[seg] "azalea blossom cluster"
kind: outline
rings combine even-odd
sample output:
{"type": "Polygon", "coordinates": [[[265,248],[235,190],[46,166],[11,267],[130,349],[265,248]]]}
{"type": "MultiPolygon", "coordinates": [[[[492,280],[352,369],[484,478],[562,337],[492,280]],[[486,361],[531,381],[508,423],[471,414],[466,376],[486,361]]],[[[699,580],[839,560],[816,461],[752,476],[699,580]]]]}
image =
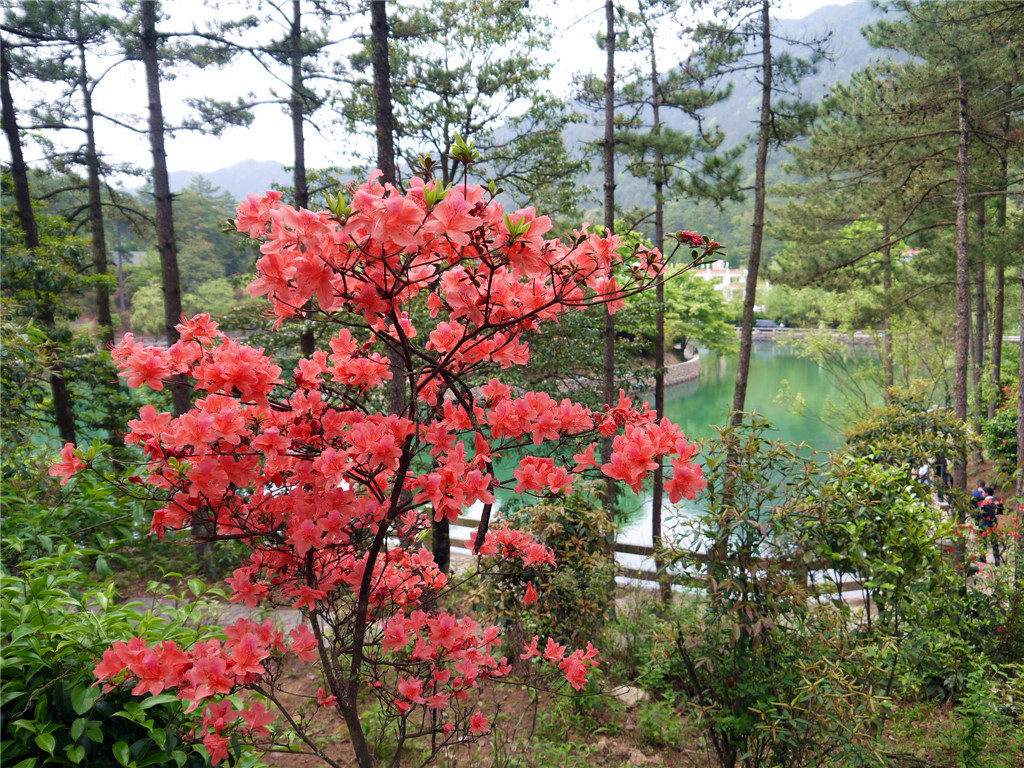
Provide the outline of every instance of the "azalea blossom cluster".
{"type": "MultiPolygon", "coordinates": [[[[253,736],[266,732],[266,710],[233,709],[216,698],[260,682],[270,664],[293,652],[301,661],[322,661],[328,690],[320,703],[337,707],[352,731],[359,728],[356,694],[368,686],[395,718],[428,713],[438,735],[453,740],[488,730],[487,718],[463,711],[470,691],[483,680],[507,676],[511,665],[495,655],[500,632],[467,618],[430,610],[449,580],[416,537],[433,521],[456,520],[472,504],[493,504],[497,488],[542,495],[567,493],[580,475],[604,474],[636,489],[664,462],[671,463],[670,499],[691,498],[705,485],[691,445],[676,426],[624,397],[601,412],[542,393],[515,392],[488,372],[529,363],[528,332],[566,312],[603,302],[614,312],[628,295],[662,277],[666,263],[659,251],[639,248],[625,254],[619,238],[578,231],[567,242],[543,239],[552,223],[529,207],[508,215],[482,186],[441,187],[415,178],[405,194],[372,178],[327,212],[286,207],[277,193],[249,197],[238,209],[237,229],[262,243],[250,294],[266,297],[277,322],[304,315],[336,326],[326,345],[286,374],[264,351],[228,337],[207,314],[182,321],[180,340],[168,348],[140,344],[128,333],[112,353],[128,385],[161,390],[171,377],[184,377],[198,395],[190,411],[176,417],[147,404],[130,424],[125,443],[141,446],[149,462],[143,480],[163,502],[152,520],[155,535],[201,523],[217,538],[241,539],[253,552],[228,580],[235,603],[298,608],[309,624],[291,632],[290,642],[268,625],[241,621],[228,630],[228,642],[211,641],[187,650],[137,639],[113,646],[95,669],[100,681],[132,679],[139,694],[172,689],[193,708],[204,704],[204,739],[214,760],[224,757],[224,729],[238,726],[253,736]],[[506,477],[495,476],[494,459],[510,451],[554,442],[572,445],[560,458],[528,456],[506,477]],[[378,411],[387,382],[398,375],[408,403],[399,414],[378,411]],[[600,437],[611,438],[611,454],[599,461],[595,451],[600,437]]],[[[517,559],[530,566],[555,564],[550,550],[521,532],[496,527],[471,540],[476,552],[517,559]]],[[[556,666],[572,686],[580,689],[597,661],[594,647],[569,652],[551,640],[542,652],[535,637],[522,655],[556,666]]],[[[88,465],[70,444],[50,472],[65,479],[88,465]]]]}
{"type": "MultiPolygon", "coordinates": [[[[189,651],[182,650],[171,640],[149,647],[143,639],[134,638],[127,642],[118,641],[106,652],[94,671],[98,680],[113,680],[127,677],[136,680],[132,695],[159,694],[166,689],[178,689],[178,698],[189,702],[188,712],[194,710],[206,700],[218,694],[228,694],[267,673],[264,663],[274,653],[292,652],[306,662],[317,659],[316,642],[307,627],[301,625],[291,631],[292,644],[287,646],[282,632],[274,628],[270,620],[259,623],[241,619],[225,629],[226,643],[216,639],[198,643],[189,651]]],[[[229,738],[222,733],[228,728],[239,725],[251,736],[264,736],[276,718],[258,699],[237,710],[226,698],[205,707],[202,714],[203,742],[213,761],[218,762],[228,756],[229,738]]]]}

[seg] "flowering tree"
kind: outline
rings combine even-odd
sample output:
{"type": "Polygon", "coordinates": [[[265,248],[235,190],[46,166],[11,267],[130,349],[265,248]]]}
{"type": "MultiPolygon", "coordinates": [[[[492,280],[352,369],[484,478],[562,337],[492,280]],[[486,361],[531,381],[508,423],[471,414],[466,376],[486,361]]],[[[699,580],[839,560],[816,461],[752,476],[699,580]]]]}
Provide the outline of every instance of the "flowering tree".
{"type": "MultiPolygon", "coordinates": [[[[142,447],[149,461],[146,482],[163,501],[151,524],[157,536],[201,522],[218,538],[240,540],[252,548],[250,559],[229,578],[234,600],[250,606],[289,606],[301,610],[305,622],[287,636],[268,623],[241,620],[225,629],[226,637],[183,650],[170,641],[149,645],[141,638],[114,644],[96,667],[96,677],[110,685],[133,680],[135,694],[172,691],[202,713],[201,739],[215,762],[226,757],[232,734],[266,746],[282,743],[273,704],[306,747],[331,765],[339,765],[307,736],[307,719],[321,707],[333,708],[345,720],[360,767],[374,765],[357,709],[359,693],[369,690],[402,738],[428,737],[434,751],[488,731],[489,720],[471,705],[471,691],[484,681],[508,677],[511,664],[493,654],[500,642],[498,629],[437,609],[449,580],[417,540],[432,520],[455,519],[470,505],[482,502],[485,513],[472,541],[475,552],[554,566],[552,553],[527,535],[505,527],[488,528],[496,488],[541,495],[566,493],[578,475],[599,473],[639,489],[645,477],[667,459],[674,469],[666,488],[672,499],[692,498],[704,484],[693,447],[676,426],[624,398],[602,413],[537,392],[514,393],[489,372],[529,362],[527,331],[564,313],[602,302],[616,310],[627,296],[664,278],[665,261],[659,252],[640,247],[623,257],[619,239],[577,231],[568,242],[543,239],[551,221],[529,208],[507,215],[482,186],[443,186],[415,178],[407,195],[370,177],[347,202],[339,196],[320,212],[283,206],[278,193],[250,197],[238,207],[237,229],[263,242],[251,295],[267,297],[279,323],[313,305],[320,320],[338,326],[326,350],[318,350],[287,376],[263,352],[226,337],[205,314],[181,323],[181,339],[168,349],[141,345],[128,334],[113,353],[129,385],[161,389],[172,376],[183,373],[199,396],[190,411],[177,418],[145,405],[125,441],[142,447]],[[301,715],[278,695],[281,664],[288,654],[321,666],[325,687],[301,715]],[[492,474],[492,459],[515,448],[562,443],[571,450],[524,458],[508,479],[492,474]],[[401,414],[380,412],[394,359],[407,374],[408,405],[401,414]],[[409,310],[419,300],[430,311],[431,329],[414,327],[409,310]],[[594,456],[597,438],[612,437],[612,452],[603,463],[594,456]],[[260,695],[228,698],[241,689],[260,695]]],[[[534,637],[520,655],[555,666],[577,690],[597,663],[594,647],[574,650],[534,637]]],[[[69,443],[51,473],[65,478],[89,464],[69,443]]],[[[681,241],[710,254],[718,245],[682,232],[681,241]]]]}

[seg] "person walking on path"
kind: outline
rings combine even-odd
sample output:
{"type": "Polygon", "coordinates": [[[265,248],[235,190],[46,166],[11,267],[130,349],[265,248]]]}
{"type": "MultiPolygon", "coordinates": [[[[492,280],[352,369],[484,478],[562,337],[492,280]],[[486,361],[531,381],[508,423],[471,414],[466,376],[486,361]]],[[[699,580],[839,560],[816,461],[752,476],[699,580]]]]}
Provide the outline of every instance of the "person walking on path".
{"type": "Polygon", "coordinates": [[[1001,555],[996,527],[998,522],[997,516],[1003,512],[1004,506],[1002,501],[996,498],[992,486],[984,489],[985,496],[978,506],[979,512],[979,537],[989,540],[993,554],[993,562],[998,567],[1001,563],[1001,555]]]}
{"type": "Polygon", "coordinates": [[[977,488],[971,492],[971,506],[976,509],[980,506],[986,495],[985,490],[985,480],[978,480],[977,488]]]}

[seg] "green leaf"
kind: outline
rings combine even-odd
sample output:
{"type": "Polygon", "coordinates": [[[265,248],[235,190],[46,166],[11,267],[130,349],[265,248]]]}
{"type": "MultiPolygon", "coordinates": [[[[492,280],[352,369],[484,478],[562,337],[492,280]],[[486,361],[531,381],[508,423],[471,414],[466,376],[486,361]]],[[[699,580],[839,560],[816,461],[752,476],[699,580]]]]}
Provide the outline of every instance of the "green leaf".
{"type": "Polygon", "coordinates": [[[137,768],[145,768],[152,765],[165,765],[168,760],[168,755],[164,752],[159,751],[151,754],[145,759],[136,764],[137,768]]]}
{"type": "Polygon", "coordinates": [[[169,693],[160,693],[162,694],[147,697],[140,702],[141,709],[145,710],[158,705],[170,703],[177,701],[177,697],[169,693]]]}
{"type": "Polygon", "coordinates": [[[22,729],[30,731],[32,733],[38,733],[38,726],[34,720],[21,719],[11,723],[9,727],[12,731],[15,729],[22,729]]]}
{"type": "Polygon", "coordinates": [[[31,623],[24,623],[12,630],[12,640],[16,640],[33,633],[37,631],[38,627],[31,623]]]}
{"type": "Polygon", "coordinates": [[[187,756],[185,752],[181,750],[175,750],[170,754],[179,768],[185,764],[187,760],[187,756]]]}
{"type": "Polygon", "coordinates": [[[163,728],[152,728],[149,732],[150,739],[162,750],[166,748],[167,734],[163,728]]]}
{"type": "Polygon", "coordinates": [[[70,745],[64,749],[69,759],[73,764],[79,764],[85,757],[86,751],[84,747],[79,745],[70,745]]]}
{"type": "Polygon", "coordinates": [[[44,751],[52,755],[56,745],[56,739],[51,733],[40,733],[35,738],[35,743],[44,751]]]}
{"type": "Polygon", "coordinates": [[[34,768],[36,764],[36,758],[30,757],[16,764],[13,768],[34,768]]]}
{"type": "Polygon", "coordinates": [[[98,686],[90,685],[80,685],[73,690],[71,697],[72,707],[78,715],[83,715],[90,710],[101,694],[101,690],[98,686]]]}
{"type": "Polygon", "coordinates": [[[3,706],[7,704],[12,700],[21,696],[25,695],[24,690],[14,685],[10,684],[5,686],[1,692],[0,690],[0,706],[3,706]]]}
{"type": "Polygon", "coordinates": [[[112,747],[113,754],[120,764],[126,767],[129,765],[130,759],[130,752],[129,745],[123,741],[119,741],[112,747]]]}
{"type": "Polygon", "coordinates": [[[194,578],[188,579],[188,587],[193,596],[198,597],[203,593],[205,586],[201,580],[194,578]]]}
{"type": "Polygon", "coordinates": [[[73,742],[77,742],[81,737],[85,730],[88,721],[82,717],[78,717],[72,724],[70,731],[71,738],[73,742]]]}

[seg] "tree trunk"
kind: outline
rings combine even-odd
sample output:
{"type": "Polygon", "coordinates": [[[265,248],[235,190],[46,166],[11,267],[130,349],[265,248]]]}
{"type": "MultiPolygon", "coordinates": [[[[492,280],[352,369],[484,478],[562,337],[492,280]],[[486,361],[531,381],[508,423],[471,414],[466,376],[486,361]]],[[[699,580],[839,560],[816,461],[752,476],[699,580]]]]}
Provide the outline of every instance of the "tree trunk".
{"type": "MultiPolygon", "coordinates": [[[[140,4],[141,22],[141,53],[145,70],[149,109],[149,135],[151,152],[153,157],[153,181],[157,226],[158,250],[160,258],[165,316],[165,328],[168,344],[176,343],[181,336],[175,327],[180,321],[182,314],[181,291],[173,218],[173,200],[169,186],[164,138],[165,131],[160,90],[159,57],[159,39],[156,29],[156,2],[144,2],[140,4]]],[[[174,377],[171,384],[174,413],[179,416],[190,409],[190,392],[181,375],[174,377]]]]}
{"type": "MultiPolygon", "coordinates": [[[[606,20],[606,58],[604,155],[604,224],[607,237],[614,233],[615,201],[614,138],[614,89],[615,68],[614,63],[615,49],[614,0],[606,0],[605,6],[606,20]]],[[[605,405],[610,408],[614,404],[615,390],[615,324],[614,317],[606,305],[604,315],[604,367],[603,390],[605,405]]],[[[615,495],[615,481],[606,477],[603,507],[609,516],[614,515],[615,495]]],[[[612,442],[610,436],[601,440],[602,455],[605,461],[610,461],[612,442]]]]}
{"type": "MultiPolygon", "coordinates": [[[[375,132],[378,169],[382,172],[381,181],[385,183],[397,184],[397,175],[394,142],[395,125],[390,72],[389,43],[389,27],[385,0],[370,0],[371,24],[371,52],[374,83],[375,132]]],[[[400,359],[401,344],[389,348],[391,378],[387,385],[387,396],[389,412],[403,415],[407,409],[409,400],[408,392],[409,382],[407,372],[413,361],[400,359]]],[[[446,518],[431,523],[431,550],[438,568],[446,574],[450,569],[450,522],[446,518]]],[[[398,317],[391,318],[398,330],[398,317]]],[[[402,498],[408,500],[409,496],[406,492],[402,498]]]]}
{"type": "Polygon", "coordinates": [[[883,328],[885,335],[883,348],[886,395],[886,400],[889,399],[889,389],[893,387],[895,382],[894,369],[891,312],[892,268],[889,219],[887,217],[883,222],[883,292],[884,310],[883,328]]]}
{"type": "Polygon", "coordinates": [[[991,326],[991,351],[990,355],[991,385],[991,392],[987,405],[986,416],[989,420],[994,417],[1000,393],[1001,381],[1001,357],[1003,338],[1003,331],[1005,308],[1005,266],[1000,259],[996,259],[994,266],[993,306],[991,326]]]}
{"type": "MultiPolygon", "coordinates": [[[[1017,448],[1017,456],[1018,466],[1024,459],[1024,351],[1019,355],[1018,386],[1017,448]]],[[[1024,269],[1021,271],[1021,300],[1020,323],[1018,334],[1018,343],[1024,345],[1024,269]]],[[[1016,494],[1019,499],[1024,499],[1024,470],[1016,474],[1016,494]]],[[[1019,550],[1023,547],[1018,541],[1018,549],[1017,560],[1018,574],[1024,563],[1024,558],[1019,550]]],[[[1024,589],[1024,583],[1018,578],[1018,589],[1024,589]]]]}
{"type": "MultiPolygon", "coordinates": [[[[31,250],[36,250],[40,244],[38,230],[33,211],[26,166],[21,146],[16,113],[9,85],[11,75],[6,46],[0,46],[0,105],[2,109],[2,123],[11,154],[11,173],[19,222],[24,233],[26,246],[31,250]]],[[[56,354],[50,364],[49,380],[53,405],[54,422],[62,441],[76,443],[76,436],[71,399],[64,376],[60,356],[56,354]]],[[[52,309],[48,308],[39,313],[39,320],[51,330],[56,327],[52,309]]]]}
{"type": "Polygon", "coordinates": [[[771,113],[771,96],[773,68],[771,54],[770,9],[769,0],[762,0],[762,27],[761,104],[758,148],[756,157],[755,180],[755,193],[750,253],[744,299],[739,355],[732,411],[732,425],[737,426],[742,424],[752,347],[752,335],[758,275],[760,266],[764,224],[766,162],[768,154],[771,113]]]}
{"type": "MultiPolygon", "coordinates": [[[[89,207],[90,211],[91,247],[93,258],[93,266],[97,275],[107,275],[108,269],[101,190],[99,158],[95,140],[95,117],[92,100],[92,95],[86,67],[86,45],[80,37],[77,43],[79,58],[79,89],[82,95],[86,140],[86,159],[89,207]]],[[[111,346],[114,340],[109,291],[105,284],[100,284],[96,286],[96,299],[97,321],[103,341],[111,346]]]]}
{"type": "MultiPolygon", "coordinates": [[[[169,186],[164,139],[165,130],[160,91],[159,58],[159,37],[156,31],[156,2],[144,2],[140,4],[141,24],[142,59],[144,63],[149,104],[149,134],[153,163],[153,187],[156,206],[158,249],[160,257],[165,311],[165,326],[168,344],[175,344],[181,335],[175,327],[182,316],[181,291],[173,217],[173,200],[169,186]]],[[[191,523],[195,566],[198,572],[213,576],[215,571],[213,543],[207,539],[213,533],[198,511],[191,523]]],[[[172,377],[171,387],[174,414],[179,417],[191,408],[190,391],[183,374],[172,377]]]]}
{"type": "MultiPolygon", "coordinates": [[[[982,390],[982,382],[984,375],[986,335],[986,292],[985,288],[986,268],[983,250],[985,233],[985,203],[983,197],[978,203],[976,218],[977,233],[974,266],[975,296],[975,331],[971,341],[972,358],[971,381],[973,392],[972,425],[975,434],[981,434],[981,421],[984,415],[984,400],[982,390]]],[[[976,461],[981,461],[980,448],[975,448],[974,456],[976,461]]]]}
{"type": "MultiPolygon", "coordinates": [[[[967,96],[962,73],[958,73],[958,128],[959,134],[956,200],[956,308],[954,391],[954,414],[957,419],[966,422],[967,418],[967,374],[970,339],[970,310],[968,242],[968,204],[967,191],[968,145],[967,96]]],[[[955,490],[966,492],[966,452],[961,450],[954,459],[953,486],[955,490]]],[[[967,514],[962,503],[957,501],[957,522],[963,523],[967,514]]]]}
{"type": "MultiPolygon", "coordinates": [[[[994,261],[994,277],[991,349],[991,392],[987,406],[987,418],[994,418],[1000,393],[1002,350],[1004,323],[1005,289],[1005,265],[1001,253],[994,261]]],[[[1004,148],[1000,154],[1000,183],[999,188],[1004,194],[997,197],[996,208],[996,230],[1001,236],[1005,233],[1006,225],[1008,178],[1008,151],[1004,148]]],[[[1003,136],[1006,137],[1010,129],[1010,117],[1008,111],[1003,118],[1003,136]]]]}
{"type": "MultiPolygon", "coordinates": [[[[289,106],[292,128],[294,159],[293,176],[294,200],[296,208],[309,208],[309,199],[305,161],[304,130],[304,107],[306,95],[302,69],[302,58],[301,0],[293,0],[289,38],[291,78],[289,106]]],[[[300,333],[300,352],[304,357],[311,358],[315,351],[315,338],[313,328],[309,326],[300,333]]],[[[312,313],[312,300],[304,307],[302,317],[309,317],[312,313]]]]}
{"type": "MultiPolygon", "coordinates": [[[[91,247],[94,271],[97,275],[106,276],[109,272],[102,197],[99,155],[97,150],[95,136],[95,115],[86,63],[86,44],[80,37],[77,43],[79,58],[79,87],[82,97],[85,122],[87,179],[90,216],[91,247]]],[[[114,344],[114,331],[111,311],[110,292],[106,284],[96,284],[95,291],[98,330],[101,341],[108,348],[114,344]]],[[[104,385],[111,397],[115,397],[121,385],[112,366],[104,381],[104,385]]],[[[110,424],[107,430],[109,443],[123,445],[122,425],[110,424]]],[[[80,15],[81,3],[75,8],[80,15]]]]}
{"type": "MultiPolygon", "coordinates": [[[[1004,643],[1005,655],[1009,658],[1019,658],[1024,648],[1024,544],[1019,537],[1014,543],[1016,550],[1012,593],[1004,643]]],[[[1017,460],[1019,465],[1024,458],[1024,352],[1019,355],[1018,378],[1017,425],[1017,460]]],[[[1024,261],[1022,261],[1021,280],[1021,300],[1018,332],[1021,344],[1024,344],[1024,261]]],[[[1024,471],[1018,471],[1016,475],[1015,492],[1019,506],[1024,498],[1024,471]]],[[[1016,516],[1018,527],[1024,514],[1018,505],[1016,516]]]]}
{"type": "MultiPolygon", "coordinates": [[[[663,545],[662,517],[664,498],[664,469],[660,458],[653,479],[652,510],[652,541],[655,552],[655,566],[658,576],[659,592],[662,603],[667,604],[671,599],[671,588],[664,571],[665,565],[659,554],[663,545]]],[[[655,386],[655,410],[659,421],[664,417],[665,405],[665,374],[666,362],[664,308],[665,296],[664,283],[659,281],[656,287],[655,386]]],[[[664,252],[664,157],[656,139],[654,163],[655,209],[655,232],[654,245],[659,251],[664,252]]],[[[656,138],[660,135],[660,84],[653,31],[648,28],[648,42],[651,58],[651,80],[653,121],[652,132],[656,138]]]]}
{"type": "MultiPolygon", "coordinates": [[[[371,24],[372,60],[374,80],[375,127],[378,169],[382,172],[381,182],[396,184],[396,172],[394,142],[394,120],[390,73],[389,46],[389,30],[385,0],[372,0],[370,4],[371,24]]],[[[406,410],[407,402],[406,391],[408,384],[405,371],[407,362],[397,359],[398,346],[390,350],[392,378],[388,381],[387,392],[390,413],[401,414],[406,410]]],[[[443,562],[448,563],[447,551],[443,562]]]]}
{"type": "Polygon", "coordinates": [[[0,47],[0,98],[2,98],[2,118],[3,127],[11,154],[11,171],[16,207],[20,225],[25,237],[26,246],[31,250],[39,247],[39,236],[32,206],[31,195],[27,175],[27,167],[24,160],[17,123],[17,118],[10,89],[11,72],[6,47],[0,47]]]}
{"type": "Polygon", "coordinates": [[[382,181],[396,184],[396,176],[394,142],[394,121],[390,75],[389,46],[389,32],[385,0],[370,0],[371,20],[372,61],[374,77],[375,120],[378,169],[382,172],[382,181]]]}

